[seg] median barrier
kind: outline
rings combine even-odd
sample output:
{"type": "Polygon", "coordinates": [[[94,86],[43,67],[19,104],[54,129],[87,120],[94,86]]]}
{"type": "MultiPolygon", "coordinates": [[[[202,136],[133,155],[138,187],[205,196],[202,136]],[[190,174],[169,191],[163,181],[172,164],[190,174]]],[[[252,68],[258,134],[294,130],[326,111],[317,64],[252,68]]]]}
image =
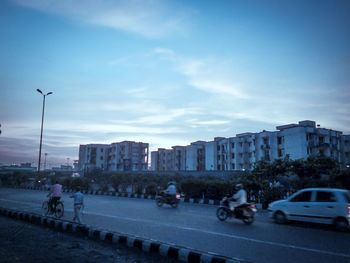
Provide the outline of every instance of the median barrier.
{"type": "Polygon", "coordinates": [[[68,220],[58,219],[46,216],[42,216],[35,213],[24,212],[0,207],[0,215],[28,222],[34,224],[38,224],[56,231],[64,232],[72,234],[76,234],[80,236],[87,237],[92,240],[97,240],[117,244],[115,243],[123,244],[129,247],[137,249],[147,253],[153,253],[182,262],[195,263],[195,262],[212,263],[229,263],[242,262],[241,260],[233,258],[226,257],[211,253],[198,251],[193,249],[144,238],[126,234],[104,230],[89,226],[75,223],[68,220]]]}

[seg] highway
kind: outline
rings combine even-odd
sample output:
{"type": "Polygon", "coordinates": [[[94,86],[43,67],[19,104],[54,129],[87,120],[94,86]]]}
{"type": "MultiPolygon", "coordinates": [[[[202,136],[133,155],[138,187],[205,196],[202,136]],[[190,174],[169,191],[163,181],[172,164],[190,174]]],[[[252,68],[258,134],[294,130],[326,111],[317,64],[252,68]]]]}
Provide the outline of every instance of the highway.
{"type": "MultiPolygon", "coordinates": [[[[138,199],[109,196],[85,195],[85,206],[83,216],[84,223],[100,228],[157,240],[164,242],[215,253],[222,255],[259,263],[270,262],[300,263],[307,262],[350,262],[350,233],[337,232],[328,227],[323,227],[300,224],[277,225],[271,222],[266,213],[259,213],[253,225],[249,226],[237,220],[230,220],[226,222],[221,222],[215,217],[216,206],[181,203],[177,209],[166,206],[158,208],[153,200],[138,199]]],[[[41,213],[41,204],[46,197],[47,192],[31,190],[0,188],[0,206],[25,211],[41,213]]],[[[63,198],[65,206],[65,219],[73,219],[73,201],[66,192],[63,198]]]]}

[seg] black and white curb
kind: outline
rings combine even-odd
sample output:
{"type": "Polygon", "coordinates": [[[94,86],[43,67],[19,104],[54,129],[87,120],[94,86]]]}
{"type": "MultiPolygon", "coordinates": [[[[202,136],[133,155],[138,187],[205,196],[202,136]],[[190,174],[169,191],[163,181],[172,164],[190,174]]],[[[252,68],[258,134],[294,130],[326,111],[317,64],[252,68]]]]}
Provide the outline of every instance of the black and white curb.
{"type": "Polygon", "coordinates": [[[144,252],[156,254],[182,262],[193,263],[230,263],[247,262],[238,259],[221,256],[213,253],[203,252],[197,250],[176,245],[153,240],[122,233],[114,232],[103,229],[99,229],[91,226],[78,224],[67,220],[58,219],[33,213],[19,211],[0,207],[0,215],[42,226],[50,228],[58,231],[65,232],[82,236],[87,237],[92,240],[98,240],[114,244],[123,244],[129,247],[138,249],[144,252]]]}

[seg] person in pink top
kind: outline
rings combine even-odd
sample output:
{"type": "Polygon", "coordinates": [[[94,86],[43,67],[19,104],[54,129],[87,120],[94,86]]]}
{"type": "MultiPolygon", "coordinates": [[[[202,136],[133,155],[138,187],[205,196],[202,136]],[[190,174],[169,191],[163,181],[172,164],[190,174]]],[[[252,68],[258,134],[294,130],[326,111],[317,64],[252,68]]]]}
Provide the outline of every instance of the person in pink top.
{"type": "Polygon", "coordinates": [[[47,196],[49,197],[50,195],[49,206],[52,212],[53,211],[54,211],[56,207],[57,203],[60,199],[62,196],[62,185],[57,182],[59,181],[56,181],[54,185],[51,187],[50,192],[47,196]]]}

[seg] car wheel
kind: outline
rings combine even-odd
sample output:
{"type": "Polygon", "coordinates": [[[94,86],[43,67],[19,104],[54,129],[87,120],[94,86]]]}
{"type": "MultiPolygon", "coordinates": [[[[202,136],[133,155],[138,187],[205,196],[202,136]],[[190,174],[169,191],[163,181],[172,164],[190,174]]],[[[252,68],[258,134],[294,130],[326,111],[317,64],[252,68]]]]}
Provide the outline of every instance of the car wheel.
{"type": "Polygon", "coordinates": [[[287,222],[287,220],[286,216],[283,212],[279,211],[277,211],[277,213],[276,211],[274,215],[273,219],[274,217],[274,222],[278,224],[283,224],[287,222]]]}
{"type": "Polygon", "coordinates": [[[336,218],[334,221],[334,226],[336,230],[341,231],[348,231],[349,229],[349,224],[347,220],[343,218],[336,218]]]}

